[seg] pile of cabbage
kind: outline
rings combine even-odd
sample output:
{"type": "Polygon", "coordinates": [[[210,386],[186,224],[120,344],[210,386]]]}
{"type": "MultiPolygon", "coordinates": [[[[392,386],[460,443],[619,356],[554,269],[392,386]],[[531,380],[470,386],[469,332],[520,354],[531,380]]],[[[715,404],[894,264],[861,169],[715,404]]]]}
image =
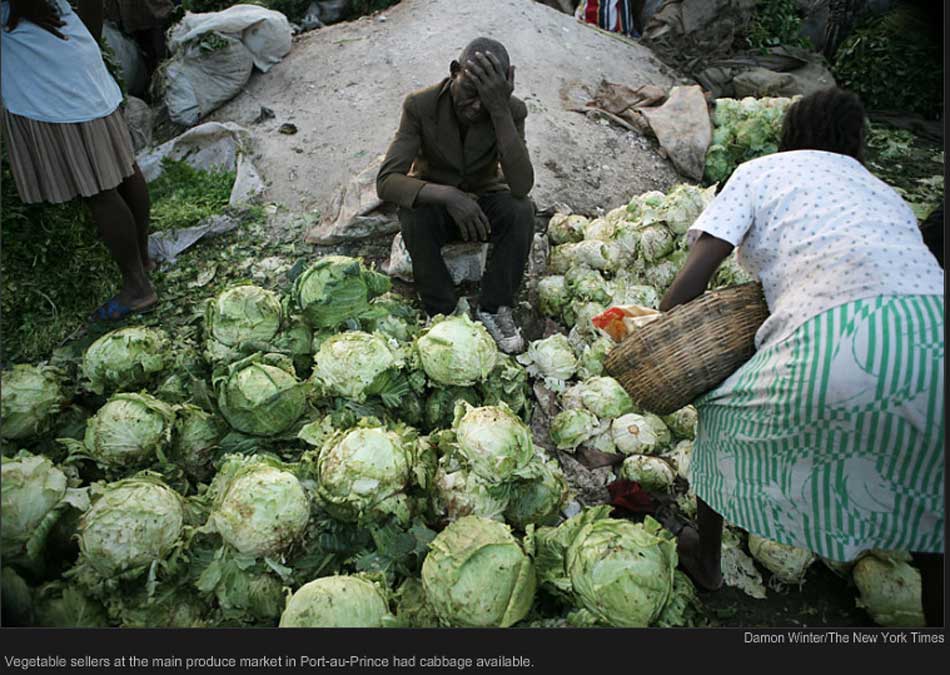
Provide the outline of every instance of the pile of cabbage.
{"type": "MultiPolygon", "coordinates": [[[[590,318],[615,305],[635,305],[656,308],[688,256],[686,232],[715,196],[716,186],[706,188],[680,183],[667,192],[651,191],[634,197],[626,204],[610,210],[603,217],[591,218],[576,214],[557,214],[549,221],[548,236],[552,247],[546,276],[539,280],[537,289],[538,305],[541,312],[569,327],[582,326],[574,334],[585,331],[590,318]]],[[[731,255],[710,285],[714,288],[744,283],[750,280],[731,255]]]]}
{"type": "Polygon", "coordinates": [[[22,625],[163,627],[240,626],[507,626],[523,621],[536,606],[531,538],[536,527],[557,525],[571,492],[555,456],[533,442],[528,370],[501,352],[483,326],[460,314],[424,322],[412,303],[391,293],[390,280],[354,258],[328,255],[308,266],[283,292],[247,284],[231,286],[201,302],[199,331],[136,327],[119,328],[90,341],[78,358],[35,365],[19,364],[2,374],[3,599],[5,620],[22,625]],[[511,564],[513,596],[484,594],[477,609],[457,605],[457,584],[473,589],[473,578],[490,587],[502,574],[479,553],[485,547],[511,564]]]}
{"type": "Polygon", "coordinates": [[[739,164],[755,158],[776,152],[779,146],[785,111],[797,98],[761,98],[747,97],[740,100],[728,98],[716,99],[712,120],[714,128],[711,144],[707,151],[704,177],[708,184],[725,182],[739,164]]]}
{"type": "MultiPolygon", "coordinates": [[[[539,282],[543,310],[561,323],[560,331],[531,343],[516,357],[501,353],[483,326],[460,314],[425,321],[412,302],[391,292],[390,280],[353,257],[325,256],[308,265],[283,291],[245,284],[220,289],[184,326],[119,328],[90,341],[77,359],[57,355],[49,363],[16,365],[1,374],[0,445],[2,449],[2,593],[5,622],[43,626],[204,627],[653,626],[698,625],[706,621],[691,582],[678,568],[675,541],[655,522],[611,517],[611,507],[582,503],[565,463],[593,451],[615,457],[615,479],[635,482],[650,493],[670,495],[687,515],[695,509],[688,469],[698,416],[691,406],[663,418],[637,408],[602,364],[613,343],[590,319],[614,303],[655,307],[670,281],[655,270],[683,255],[682,235],[712,195],[700,188],[679,185],[667,194],[649,193],[597,220],[568,215],[551,220],[550,274],[539,282]],[[534,395],[547,388],[557,409],[543,422],[534,395]]],[[[919,624],[919,576],[903,557],[880,554],[846,567],[871,617],[887,626],[919,624]]],[[[799,584],[815,558],[807,552],[749,536],[748,549],[776,583],[799,584]]]]}

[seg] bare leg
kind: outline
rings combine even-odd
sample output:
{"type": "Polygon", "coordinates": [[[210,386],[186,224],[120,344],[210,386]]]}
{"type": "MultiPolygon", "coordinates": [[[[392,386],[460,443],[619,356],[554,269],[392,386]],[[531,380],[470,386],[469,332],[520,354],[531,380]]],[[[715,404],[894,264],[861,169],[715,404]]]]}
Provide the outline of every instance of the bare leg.
{"type": "Polygon", "coordinates": [[[153,303],[156,299],[156,294],[143,268],[136,228],[135,220],[129,207],[116,189],[110,189],[88,199],[93,219],[97,225],[99,234],[119,267],[122,278],[122,288],[118,296],[118,300],[132,309],[139,309],[153,303]]]}
{"type": "Polygon", "coordinates": [[[136,228],[139,253],[144,271],[149,272],[155,268],[155,263],[149,258],[148,249],[148,238],[150,226],[150,199],[147,184],[136,162],[133,166],[134,173],[125,179],[117,188],[119,194],[126,203],[133,216],[136,228]]]}
{"type": "Polygon", "coordinates": [[[943,627],[944,575],[944,554],[926,553],[913,554],[914,561],[921,574],[923,610],[928,627],[943,627]]]}
{"type": "Polygon", "coordinates": [[[678,536],[678,553],[682,566],[697,585],[706,590],[718,590],[722,585],[721,562],[721,554],[723,518],[701,499],[697,499],[697,530],[691,527],[684,527],[678,536]]]}

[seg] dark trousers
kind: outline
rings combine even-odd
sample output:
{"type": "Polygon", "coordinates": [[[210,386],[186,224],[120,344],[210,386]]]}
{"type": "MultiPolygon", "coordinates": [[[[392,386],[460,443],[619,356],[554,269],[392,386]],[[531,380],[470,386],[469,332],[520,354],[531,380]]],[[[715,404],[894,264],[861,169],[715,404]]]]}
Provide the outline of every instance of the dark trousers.
{"type": "MultiPolygon", "coordinates": [[[[497,192],[479,196],[478,203],[490,223],[492,250],[481,284],[479,304],[484,311],[495,312],[500,306],[511,306],[521,283],[533,240],[534,220],[534,205],[528,198],[516,198],[509,192],[497,192]]],[[[430,316],[440,313],[449,314],[455,309],[457,302],[455,288],[441,252],[443,245],[462,241],[460,230],[445,208],[439,205],[424,205],[411,209],[399,208],[399,217],[403,239],[412,261],[415,284],[424,308],[430,316]]]]}

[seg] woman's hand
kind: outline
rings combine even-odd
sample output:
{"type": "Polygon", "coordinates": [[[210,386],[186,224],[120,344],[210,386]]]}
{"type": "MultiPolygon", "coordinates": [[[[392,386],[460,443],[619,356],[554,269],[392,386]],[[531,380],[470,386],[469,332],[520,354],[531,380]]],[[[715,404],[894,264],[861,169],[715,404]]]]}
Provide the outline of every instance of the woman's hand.
{"type": "Polygon", "coordinates": [[[69,39],[57,29],[66,25],[54,7],[44,0],[10,0],[10,8],[7,26],[7,31],[13,31],[21,20],[29,21],[63,40],[69,39]]]}
{"type": "Polygon", "coordinates": [[[476,85],[482,105],[490,115],[497,115],[509,110],[509,102],[514,89],[514,66],[510,66],[507,73],[503,71],[502,66],[493,53],[476,52],[474,58],[466,62],[463,66],[476,85]]]}

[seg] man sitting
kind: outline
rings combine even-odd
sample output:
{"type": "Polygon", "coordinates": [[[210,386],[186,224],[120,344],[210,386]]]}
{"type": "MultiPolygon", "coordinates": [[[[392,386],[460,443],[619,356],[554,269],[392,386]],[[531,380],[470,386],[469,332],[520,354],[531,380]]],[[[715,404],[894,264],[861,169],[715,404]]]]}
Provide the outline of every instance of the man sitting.
{"type": "Polygon", "coordinates": [[[402,235],[412,261],[414,279],[425,310],[430,315],[452,313],[458,304],[455,288],[440,249],[450,241],[490,241],[494,248],[481,283],[477,319],[483,323],[504,353],[518,353],[524,348],[523,340],[510,311],[523,276],[533,237],[534,207],[528,196],[535,178],[525,141],[524,125],[527,112],[524,102],[514,96],[514,70],[505,47],[495,40],[479,38],[470,43],[450,65],[449,76],[440,83],[409,95],[404,101],[401,122],[376,179],[380,199],[398,204],[402,235]]]}

